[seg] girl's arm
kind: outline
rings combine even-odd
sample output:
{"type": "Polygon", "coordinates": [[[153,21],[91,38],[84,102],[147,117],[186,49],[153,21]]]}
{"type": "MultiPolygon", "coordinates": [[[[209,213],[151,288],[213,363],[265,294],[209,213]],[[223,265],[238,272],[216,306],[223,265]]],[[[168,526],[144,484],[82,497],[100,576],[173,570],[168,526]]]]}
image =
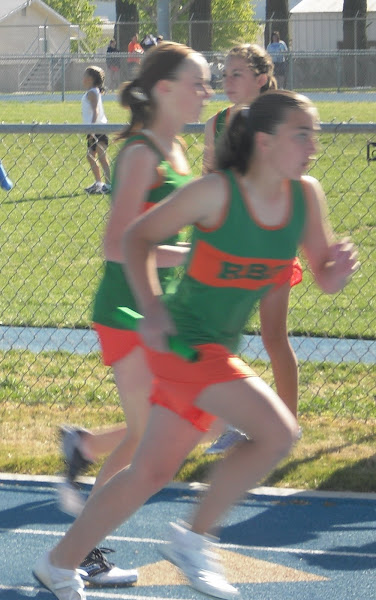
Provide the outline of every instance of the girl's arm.
{"type": "Polygon", "coordinates": [[[262,340],[265,348],[268,353],[270,358],[277,392],[295,417],[297,413],[298,393],[298,365],[296,356],[289,342],[287,327],[287,321],[290,287],[290,282],[288,282],[276,290],[272,290],[261,300],[260,307],[261,330],[262,340]]]}
{"type": "Polygon", "coordinates": [[[153,151],[143,144],[136,144],[120,151],[116,164],[116,182],[114,188],[110,213],[104,237],[104,252],[107,260],[123,263],[124,258],[122,244],[123,235],[126,228],[140,213],[147,193],[154,181],[156,176],[157,157],[153,151]]]}
{"type": "Polygon", "coordinates": [[[90,103],[92,110],[92,123],[96,123],[96,122],[98,115],[98,96],[92,91],[87,92],[87,97],[90,103]]]}
{"type": "MultiPolygon", "coordinates": [[[[111,210],[104,238],[104,251],[106,259],[116,262],[124,262],[124,257],[122,246],[122,237],[127,226],[141,213],[145,197],[154,181],[156,176],[157,156],[149,148],[142,144],[138,144],[121,151],[117,159],[116,172],[116,183],[112,200],[111,210]]],[[[189,247],[172,246],[166,245],[155,249],[157,263],[157,267],[170,267],[182,265],[189,251],[189,247]]]]}
{"type": "Polygon", "coordinates": [[[302,244],[305,253],[317,283],[324,292],[331,294],[340,291],[345,285],[359,266],[357,259],[357,252],[354,245],[346,238],[338,241],[334,240],[334,235],[327,218],[327,207],[324,193],[318,181],[311,177],[306,176],[302,179],[305,185],[308,211],[307,225],[302,244]]]}
{"type": "Polygon", "coordinates": [[[216,117],[212,117],[205,123],[204,142],[203,160],[202,167],[202,174],[204,175],[209,173],[214,170],[215,164],[215,150],[214,127],[214,118],[216,117]]]}
{"type": "Polygon", "coordinates": [[[162,293],[157,275],[153,247],[163,240],[175,234],[187,225],[198,223],[207,228],[213,227],[220,221],[227,197],[227,189],[221,176],[217,174],[212,174],[194,181],[175,192],[167,199],[160,203],[153,209],[145,213],[132,223],[125,233],[124,240],[125,269],[137,300],[140,311],[145,316],[140,330],[145,340],[146,344],[160,351],[167,351],[167,346],[165,336],[175,334],[174,326],[167,312],[159,301],[159,297],[162,293]]]}

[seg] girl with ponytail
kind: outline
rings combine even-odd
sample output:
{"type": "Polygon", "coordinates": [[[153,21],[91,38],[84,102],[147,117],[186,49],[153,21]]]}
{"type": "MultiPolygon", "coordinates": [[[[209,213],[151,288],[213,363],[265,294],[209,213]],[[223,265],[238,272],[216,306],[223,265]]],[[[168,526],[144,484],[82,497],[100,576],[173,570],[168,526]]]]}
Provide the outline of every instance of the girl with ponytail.
{"type": "MultiPolygon", "coordinates": [[[[124,143],[117,156],[112,179],[112,199],[104,236],[104,268],[100,284],[94,299],[93,322],[99,338],[104,364],[112,367],[120,400],[126,416],[126,426],[92,432],[78,427],[65,426],[61,428],[62,446],[67,465],[66,484],[59,487],[61,507],[66,511],[77,514],[83,509],[83,498],[77,490],[76,478],[103,454],[110,454],[98,475],[93,490],[99,489],[114,475],[130,463],[147,422],[152,376],[145,359],[139,334],[121,327],[113,315],[117,306],[125,306],[136,311],[136,301],[124,274],[122,241],[125,229],[137,216],[148,210],[191,179],[190,170],[181,141],[177,137],[186,123],[198,121],[202,106],[211,93],[208,84],[210,77],[209,67],[203,56],[185,45],[164,41],[148,51],[142,60],[136,79],[124,85],[120,93],[120,103],[130,110],[130,122],[118,136],[124,143]]],[[[165,290],[168,284],[175,276],[174,268],[184,260],[188,250],[187,245],[179,245],[177,235],[167,237],[163,246],[156,249],[155,254],[161,286],[165,290]]],[[[91,584],[112,585],[135,581],[135,572],[121,571],[106,561],[97,547],[87,558],[98,565],[99,576],[87,577],[91,584]]]]}
{"type": "Polygon", "coordinates": [[[76,592],[75,599],[85,600],[79,575],[75,570],[89,549],[118,526],[172,479],[186,457],[218,418],[244,431],[247,438],[226,455],[211,475],[211,483],[187,523],[171,524],[170,543],[159,546],[163,555],[182,570],[193,588],[216,598],[234,600],[240,597],[238,590],[227,581],[216,553],[216,540],[211,535],[225,513],[264,477],[290,450],[298,435],[297,421],[278,394],[236,355],[242,331],[257,303],[264,298],[270,298],[270,309],[279,310],[278,289],[288,282],[298,246],[302,246],[318,285],[325,293],[338,293],[358,267],[356,251],[348,239],[336,241],[325,216],[325,198],[319,182],[304,174],[316,149],[317,113],[308,99],[289,92],[267,92],[255,101],[246,116],[244,136],[249,136],[245,170],[236,163],[239,153],[233,138],[231,152],[223,151],[230,167],[189,183],[153,209],[134,220],[125,233],[123,247],[126,273],[144,320],[141,333],[148,362],[155,376],[147,430],[128,469],[123,469],[94,494],[66,535],[35,567],[35,575],[62,600],[69,591],[76,592]],[[193,225],[192,245],[176,292],[163,298],[155,263],[155,248],[187,225],[193,225]],[[199,361],[189,362],[169,351],[167,337],[175,334],[198,351],[199,361]]]}

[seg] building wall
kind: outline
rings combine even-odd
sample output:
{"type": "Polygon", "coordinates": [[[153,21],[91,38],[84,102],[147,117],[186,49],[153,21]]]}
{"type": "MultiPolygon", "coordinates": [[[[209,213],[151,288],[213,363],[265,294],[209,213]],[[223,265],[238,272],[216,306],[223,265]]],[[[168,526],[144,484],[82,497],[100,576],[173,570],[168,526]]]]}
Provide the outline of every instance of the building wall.
{"type": "Polygon", "coordinates": [[[12,14],[0,24],[0,55],[31,54],[37,54],[63,52],[68,52],[70,45],[70,26],[63,23],[51,13],[44,11],[42,7],[33,4],[25,9],[12,14]],[[42,27],[47,23],[47,28],[42,27]]]}
{"type": "MultiPolygon", "coordinates": [[[[294,51],[321,51],[336,50],[340,48],[343,41],[343,26],[342,13],[299,13],[293,12],[290,17],[291,49],[294,51]]],[[[369,12],[367,15],[367,35],[369,46],[376,46],[376,12],[369,12]]]]}

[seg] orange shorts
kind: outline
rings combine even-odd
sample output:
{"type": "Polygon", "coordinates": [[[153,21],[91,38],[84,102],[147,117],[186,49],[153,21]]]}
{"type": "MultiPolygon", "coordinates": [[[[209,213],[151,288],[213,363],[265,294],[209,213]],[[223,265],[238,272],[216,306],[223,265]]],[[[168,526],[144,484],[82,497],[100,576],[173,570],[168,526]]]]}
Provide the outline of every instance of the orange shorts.
{"type": "Polygon", "coordinates": [[[93,327],[96,331],[98,335],[101,347],[103,363],[108,366],[114,365],[114,363],[128,355],[135,347],[142,346],[141,338],[137,332],[129,330],[123,330],[114,328],[93,322],[93,327]]]}
{"type": "Polygon", "coordinates": [[[292,268],[292,274],[290,280],[290,287],[292,287],[298,284],[302,281],[303,277],[303,273],[302,266],[298,257],[295,257],[292,268]]]}
{"type": "Polygon", "coordinates": [[[199,430],[204,432],[210,429],[211,424],[217,417],[204,411],[195,405],[195,401],[202,390],[211,385],[249,377],[256,376],[255,372],[238,357],[229,353],[226,348],[218,344],[205,344],[197,346],[200,356],[198,362],[189,362],[172,353],[160,353],[144,346],[149,365],[155,377],[151,399],[151,403],[160,405],[174,412],[188,421],[199,430]]]}

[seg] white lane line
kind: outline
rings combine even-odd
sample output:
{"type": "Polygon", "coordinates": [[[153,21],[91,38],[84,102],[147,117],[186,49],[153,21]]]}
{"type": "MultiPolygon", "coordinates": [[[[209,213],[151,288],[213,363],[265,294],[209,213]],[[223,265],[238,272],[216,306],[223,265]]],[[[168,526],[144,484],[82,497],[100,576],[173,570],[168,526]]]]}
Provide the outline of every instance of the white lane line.
{"type": "MultiPolygon", "coordinates": [[[[118,600],[133,600],[137,597],[137,600],[166,600],[166,598],[157,596],[147,595],[140,596],[139,594],[129,594],[121,592],[119,593],[115,592],[93,591],[89,588],[85,588],[87,598],[95,598],[111,600],[111,599],[118,600]]],[[[22,585],[18,586],[8,586],[0,584],[0,591],[10,591],[30,593],[36,592],[40,593],[43,592],[47,594],[51,597],[51,592],[43,587],[25,586],[22,585]]],[[[185,600],[181,597],[179,598],[169,598],[169,600],[185,600]]]]}
{"type": "MultiPolygon", "coordinates": [[[[376,553],[322,550],[282,547],[252,546],[250,545],[220,543],[218,546],[226,550],[242,550],[262,552],[277,553],[300,555],[313,555],[358,558],[367,558],[376,559],[376,553]]],[[[12,529],[0,528],[0,533],[6,533],[18,535],[28,535],[62,537],[65,532],[48,530],[26,529],[12,529]]],[[[163,540],[151,538],[145,538],[109,535],[105,539],[109,541],[116,541],[143,544],[141,543],[152,544],[166,544],[167,542],[163,540]]]]}

